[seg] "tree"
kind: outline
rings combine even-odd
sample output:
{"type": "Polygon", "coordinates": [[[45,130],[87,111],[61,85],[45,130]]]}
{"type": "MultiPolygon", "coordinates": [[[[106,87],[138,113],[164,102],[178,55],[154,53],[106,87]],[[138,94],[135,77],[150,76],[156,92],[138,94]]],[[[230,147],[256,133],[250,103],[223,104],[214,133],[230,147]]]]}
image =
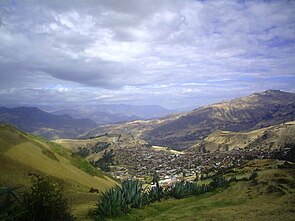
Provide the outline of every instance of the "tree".
{"type": "Polygon", "coordinates": [[[114,160],[114,150],[112,149],[109,151],[106,150],[103,155],[99,160],[95,162],[95,165],[101,169],[102,170],[106,172],[108,172],[112,169],[110,169],[110,165],[113,164],[114,160]]]}
{"type": "Polygon", "coordinates": [[[39,176],[33,178],[33,184],[30,191],[24,194],[23,205],[24,215],[22,220],[38,221],[42,220],[43,221],[69,221],[74,220],[74,218],[70,211],[67,201],[63,196],[63,192],[61,187],[56,183],[51,182],[48,177],[39,176]]]}

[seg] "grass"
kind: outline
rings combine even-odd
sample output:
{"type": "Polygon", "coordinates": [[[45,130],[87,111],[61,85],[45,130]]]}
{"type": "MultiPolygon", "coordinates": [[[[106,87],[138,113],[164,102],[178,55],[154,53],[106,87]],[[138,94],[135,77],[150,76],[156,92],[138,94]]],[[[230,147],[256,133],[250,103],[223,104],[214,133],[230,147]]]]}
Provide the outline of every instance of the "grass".
{"type": "MultiPolygon", "coordinates": [[[[86,145],[93,145],[97,143],[98,142],[108,142],[112,144],[113,139],[109,137],[105,136],[102,136],[104,137],[100,137],[91,139],[62,139],[54,140],[54,142],[61,145],[67,149],[74,150],[75,150],[79,147],[82,147],[86,145]]],[[[112,147],[113,148],[114,148],[113,144],[112,147]]]]}
{"type": "Polygon", "coordinates": [[[257,181],[241,181],[232,183],[228,189],[219,189],[213,192],[178,200],[166,200],[155,203],[143,209],[134,209],[127,215],[112,220],[115,221],[135,221],[139,220],[150,221],[171,221],[176,220],[191,221],[195,220],[200,221],[214,220],[219,221],[236,220],[267,221],[271,220],[282,221],[288,220],[289,221],[295,220],[295,211],[294,207],[295,203],[295,175],[294,170],[288,169],[277,169],[277,164],[281,162],[266,160],[257,160],[245,165],[239,170],[247,172],[252,169],[259,168],[257,181]]]}
{"type": "Polygon", "coordinates": [[[87,219],[87,217],[81,218],[88,213],[89,207],[84,205],[95,205],[98,198],[98,194],[89,193],[90,186],[100,191],[104,191],[117,183],[115,181],[104,175],[100,171],[93,167],[84,159],[78,156],[74,155],[69,151],[56,144],[36,136],[26,134],[13,127],[0,125],[0,148],[1,152],[0,157],[0,186],[23,186],[20,191],[26,190],[31,184],[31,177],[27,176],[29,171],[42,175],[46,175],[63,184],[65,191],[65,195],[70,201],[74,214],[80,217],[80,220],[87,219]]]}

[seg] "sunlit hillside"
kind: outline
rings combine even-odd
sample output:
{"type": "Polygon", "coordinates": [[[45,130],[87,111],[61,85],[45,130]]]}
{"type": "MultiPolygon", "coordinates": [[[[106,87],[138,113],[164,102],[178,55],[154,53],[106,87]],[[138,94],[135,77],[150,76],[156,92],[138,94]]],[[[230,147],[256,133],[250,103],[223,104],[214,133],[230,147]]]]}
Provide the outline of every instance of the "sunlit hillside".
{"type": "Polygon", "coordinates": [[[79,208],[78,213],[80,209],[80,205],[86,203],[94,206],[98,196],[88,192],[91,187],[98,189],[99,191],[103,191],[116,184],[114,180],[106,176],[97,169],[92,166],[84,159],[73,154],[61,146],[41,138],[22,132],[11,126],[5,125],[0,125],[0,186],[23,186],[22,191],[31,185],[31,177],[27,175],[30,172],[40,175],[45,175],[50,177],[63,185],[69,198],[75,213],[75,208],[79,208]]]}
{"type": "Polygon", "coordinates": [[[167,200],[155,203],[143,209],[134,209],[127,215],[112,220],[121,221],[133,221],[137,220],[150,221],[168,221],[172,220],[189,221],[193,221],[198,220],[202,221],[215,220],[221,221],[234,220],[265,221],[274,220],[279,221],[294,220],[295,186],[294,188],[295,178],[294,170],[295,164],[290,164],[290,168],[282,168],[283,162],[270,160],[256,160],[249,162],[238,169],[227,173],[228,177],[234,175],[240,179],[244,177],[249,177],[252,171],[256,171],[259,175],[253,180],[249,181],[245,180],[231,183],[230,187],[223,189],[217,189],[216,191],[178,200],[167,200]]]}

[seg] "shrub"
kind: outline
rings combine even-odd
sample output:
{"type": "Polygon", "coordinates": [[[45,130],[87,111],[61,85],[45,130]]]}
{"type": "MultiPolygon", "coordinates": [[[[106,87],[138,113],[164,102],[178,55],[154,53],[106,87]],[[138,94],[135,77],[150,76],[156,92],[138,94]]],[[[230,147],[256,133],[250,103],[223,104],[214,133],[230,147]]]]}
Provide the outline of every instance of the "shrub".
{"type": "Polygon", "coordinates": [[[255,172],[251,173],[251,174],[249,178],[249,180],[253,180],[259,175],[255,172]]]}
{"type": "Polygon", "coordinates": [[[216,176],[218,177],[213,177],[212,180],[209,185],[210,189],[212,190],[216,188],[223,187],[228,187],[229,185],[229,181],[228,181],[223,177],[222,177],[216,176]]]}
{"type": "Polygon", "coordinates": [[[194,183],[188,182],[181,182],[174,184],[171,188],[170,192],[170,196],[174,198],[179,199],[195,194],[197,191],[197,187],[194,183]]]}
{"type": "Polygon", "coordinates": [[[0,187],[0,220],[11,221],[16,220],[20,217],[21,213],[19,202],[19,200],[15,192],[16,188],[17,189],[21,187],[10,188],[12,187],[0,187]]]}
{"type": "Polygon", "coordinates": [[[30,191],[24,194],[22,205],[24,211],[23,215],[22,220],[39,221],[39,220],[46,221],[66,221],[75,220],[71,213],[68,204],[66,200],[63,196],[63,192],[61,188],[58,184],[51,182],[48,177],[37,176],[39,177],[33,179],[33,183],[30,191]]]}

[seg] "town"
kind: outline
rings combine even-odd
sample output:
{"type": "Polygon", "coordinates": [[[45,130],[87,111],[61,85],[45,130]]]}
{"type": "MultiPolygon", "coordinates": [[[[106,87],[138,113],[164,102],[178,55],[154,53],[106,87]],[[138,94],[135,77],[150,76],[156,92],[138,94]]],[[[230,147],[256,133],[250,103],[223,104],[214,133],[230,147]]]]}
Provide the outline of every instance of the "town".
{"type": "Polygon", "coordinates": [[[245,160],[252,159],[258,159],[269,158],[272,156],[271,152],[254,150],[234,150],[226,152],[205,153],[189,152],[176,152],[163,149],[157,149],[150,147],[140,146],[142,147],[122,148],[118,148],[114,150],[115,158],[115,163],[111,168],[110,175],[120,180],[134,178],[149,182],[153,176],[158,175],[160,181],[166,181],[173,180],[177,181],[182,180],[199,180],[213,175],[219,173],[227,169],[240,166],[245,160]]]}

